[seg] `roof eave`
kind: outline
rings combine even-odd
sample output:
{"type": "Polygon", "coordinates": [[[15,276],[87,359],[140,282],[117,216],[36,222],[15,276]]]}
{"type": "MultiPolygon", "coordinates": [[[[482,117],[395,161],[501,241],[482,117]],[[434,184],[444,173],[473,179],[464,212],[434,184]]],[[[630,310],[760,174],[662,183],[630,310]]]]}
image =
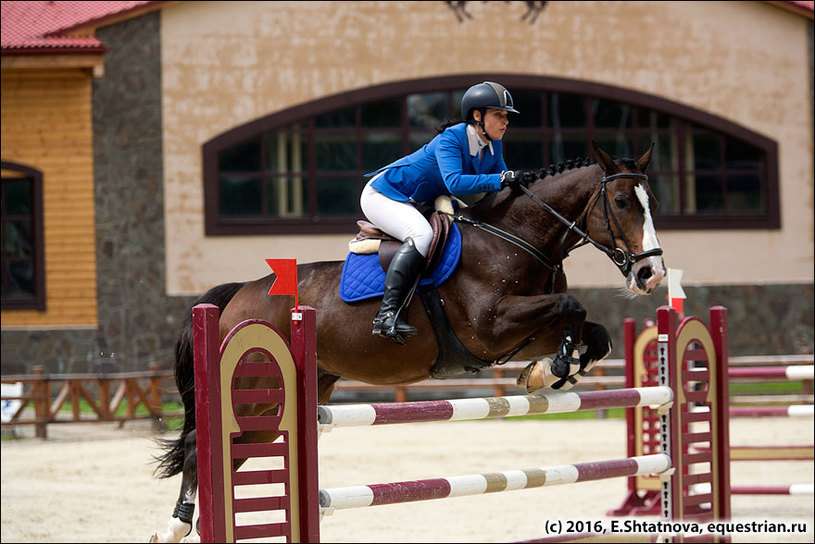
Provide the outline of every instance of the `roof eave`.
{"type": "Polygon", "coordinates": [[[765,0],[770,4],[807,18],[813,21],[813,14],[815,13],[813,10],[803,6],[798,5],[792,2],[787,1],[769,0],[765,0]]]}
{"type": "Polygon", "coordinates": [[[78,36],[92,34],[99,28],[113,24],[151,12],[179,2],[179,0],[156,0],[141,5],[135,6],[130,9],[113,13],[94,19],[75,24],[75,25],[57,29],[46,34],[45,37],[60,36],[78,36]]]}
{"type": "Polygon", "coordinates": [[[55,70],[76,69],[86,71],[94,78],[98,78],[104,76],[104,54],[107,50],[107,47],[87,48],[64,48],[59,50],[40,48],[3,48],[0,57],[0,67],[3,71],[10,70],[39,70],[44,71],[55,70]]]}

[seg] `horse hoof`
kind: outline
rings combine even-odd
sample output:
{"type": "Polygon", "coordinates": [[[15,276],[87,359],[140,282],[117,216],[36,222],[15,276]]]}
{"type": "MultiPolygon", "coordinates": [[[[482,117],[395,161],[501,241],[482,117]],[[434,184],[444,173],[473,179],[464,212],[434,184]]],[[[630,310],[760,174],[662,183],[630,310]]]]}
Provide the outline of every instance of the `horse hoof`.
{"type": "Polygon", "coordinates": [[[552,360],[548,358],[538,361],[534,361],[527,365],[518,377],[516,382],[518,386],[522,387],[526,393],[531,393],[554,383],[555,380],[550,380],[547,384],[546,373],[552,373],[549,369],[552,362],[552,360]]]}

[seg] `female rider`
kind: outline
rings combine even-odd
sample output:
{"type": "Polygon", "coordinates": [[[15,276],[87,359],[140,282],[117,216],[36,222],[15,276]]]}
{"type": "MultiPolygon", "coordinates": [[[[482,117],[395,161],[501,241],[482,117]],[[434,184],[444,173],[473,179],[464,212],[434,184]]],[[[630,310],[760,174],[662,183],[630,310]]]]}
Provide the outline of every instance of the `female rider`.
{"type": "Polygon", "coordinates": [[[462,97],[461,111],[464,122],[441,127],[439,134],[419,150],[367,175],[373,176],[362,191],[360,202],[364,215],[382,230],[403,242],[388,268],[382,304],[373,321],[372,334],[390,338],[398,344],[405,344],[404,337],[416,335],[416,329],[400,319],[400,313],[415,288],[426,261],[433,234],[431,226],[414,204],[434,201],[439,195],[464,195],[495,191],[507,186],[526,185],[534,176],[530,173],[508,171],[502,155],[502,140],[508,125],[508,112],[517,113],[511,95],[502,85],[492,82],[483,82],[469,88],[462,97]]]}

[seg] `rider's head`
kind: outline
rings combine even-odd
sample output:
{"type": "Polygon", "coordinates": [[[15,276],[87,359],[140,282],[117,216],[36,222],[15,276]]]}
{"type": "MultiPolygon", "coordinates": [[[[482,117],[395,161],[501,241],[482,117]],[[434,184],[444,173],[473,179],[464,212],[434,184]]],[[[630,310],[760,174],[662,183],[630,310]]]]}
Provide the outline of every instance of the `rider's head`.
{"type": "Polygon", "coordinates": [[[461,106],[462,117],[466,122],[479,126],[487,140],[500,139],[503,135],[507,125],[506,112],[519,113],[514,107],[514,103],[511,95],[507,89],[498,83],[490,82],[484,82],[470,87],[462,97],[461,106]],[[496,123],[489,122],[488,116],[496,117],[496,123]]]}

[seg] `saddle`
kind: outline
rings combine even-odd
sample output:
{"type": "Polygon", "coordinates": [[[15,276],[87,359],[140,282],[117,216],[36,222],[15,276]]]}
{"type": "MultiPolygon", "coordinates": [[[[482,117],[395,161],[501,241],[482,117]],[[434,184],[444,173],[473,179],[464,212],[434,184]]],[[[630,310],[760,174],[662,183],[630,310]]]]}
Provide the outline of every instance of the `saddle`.
{"type": "MultiPolygon", "coordinates": [[[[349,251],[356,254],[366,255],[378,253],[380,264],[383,270],[387,271],[391,261],[403,242],[387,234],[370,222],[358,219],[357,224],[360,230],[353,240],[349,241],[349,251]]],[[[433,231],[433,236],[428,253],[427,263],[423,272],[432,271],[437,264],[443,248],[448,237],[452,220],[450,216],[454,211],[450,197],[440,195],[435,202],[435,209],[425,215],[433,231]]]]}

